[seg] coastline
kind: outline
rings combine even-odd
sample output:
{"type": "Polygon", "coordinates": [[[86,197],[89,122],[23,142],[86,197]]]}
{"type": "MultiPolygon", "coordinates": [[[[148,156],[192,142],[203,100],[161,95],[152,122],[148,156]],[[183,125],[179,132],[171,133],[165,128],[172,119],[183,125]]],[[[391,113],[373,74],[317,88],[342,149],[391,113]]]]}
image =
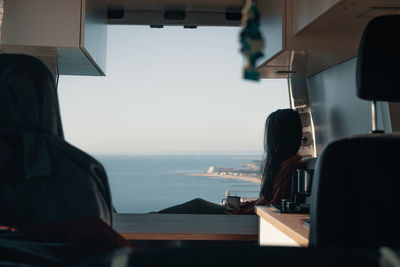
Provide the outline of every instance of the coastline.
{"type": "Polygon", "coordinates": [[[252,176],[240,176],[223,174],[205,173],[188,173],[184,175],[193,176],[212,177],[224,178],[225,179],[239,180],[243,181],[252,182],[260,184],[261,182],[261,178],[256,177],[252,176]]]}

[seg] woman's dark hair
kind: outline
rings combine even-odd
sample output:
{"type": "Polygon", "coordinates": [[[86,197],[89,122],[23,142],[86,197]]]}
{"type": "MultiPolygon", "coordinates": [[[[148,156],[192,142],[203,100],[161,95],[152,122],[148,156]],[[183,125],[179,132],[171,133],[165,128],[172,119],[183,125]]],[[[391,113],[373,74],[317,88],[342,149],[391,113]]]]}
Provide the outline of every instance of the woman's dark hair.
{"type": "Polygon", "coordinates": [[[260,193],[269,202],[272,198],[273,190],[275,179],[275,174],[279,166],[283,161],[296,154],[300,148],[302,136],[302,127],[299,113],[295,110],[291,109],[279,109],[269,115],[266,121],[264,139],[264,149],[266,153],[266,157],[264,162],[261,188],[260,193]]]}

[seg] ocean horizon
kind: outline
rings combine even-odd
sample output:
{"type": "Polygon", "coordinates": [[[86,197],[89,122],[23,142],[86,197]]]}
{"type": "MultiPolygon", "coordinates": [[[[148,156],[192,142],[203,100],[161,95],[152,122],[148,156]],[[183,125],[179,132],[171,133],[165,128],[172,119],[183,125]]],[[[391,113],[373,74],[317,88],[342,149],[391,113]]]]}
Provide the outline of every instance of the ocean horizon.
{"type": "Polygon", "coordinates": [[[245,151],[247,150],[239,151],[223,151],[217,150],[219,151],[142,151],[136,152],[138,151],[132,152],[95,152],[91,151],[90,154],[94,155],[95,157],[100,156],[140,156],[144,155],[149,156],[147,155],[156,156],[169,156],[182,155],[193,156],[200,155],[217,156],[222,155],[253,156],[261,156],[264,152],[261,150],[251,150],[245,151]]]}
{"type": "Polygon", "coordinates": [[[219,177],[191,176],[186,174],[205,172],[210,166],[240,169],[242,165],[251,161],[261,159],[261,154],[249,153],[219,152],[223,154],[198,153],[194,154],[93,154],[104,166],[109,180],[114,205],[118,213],[144,213],[156,211],[197,198],[201,198],[218,204],[225,196],[225,191],[230,190],[231,195],[239,195],[245,197],[258,197],[259,184],[252,182],[228,179],[219,177]]]}

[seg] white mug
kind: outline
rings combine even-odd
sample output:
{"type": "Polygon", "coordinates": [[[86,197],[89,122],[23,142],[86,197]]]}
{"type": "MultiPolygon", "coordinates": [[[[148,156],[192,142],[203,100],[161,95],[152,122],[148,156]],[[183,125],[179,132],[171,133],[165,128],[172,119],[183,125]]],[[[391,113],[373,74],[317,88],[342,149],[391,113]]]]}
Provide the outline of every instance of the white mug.
{"type": "Polygon", "coordinates": [[[221,204],[223,206],[229,211],[233,211],[234,209],[230,207],[231,206],[230,205],[238,208],[240,207],[240,200],[241,200],[240,196],[227,196],[226,198],[222,199],[221,204]],[[229,205],[227,204],[231,204],[229,205]]]}

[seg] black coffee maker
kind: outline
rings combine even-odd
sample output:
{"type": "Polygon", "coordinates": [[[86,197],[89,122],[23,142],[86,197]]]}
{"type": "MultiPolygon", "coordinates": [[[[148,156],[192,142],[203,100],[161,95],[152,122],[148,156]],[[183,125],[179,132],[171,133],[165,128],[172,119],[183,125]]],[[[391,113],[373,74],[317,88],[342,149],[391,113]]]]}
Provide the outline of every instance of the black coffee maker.
{"type": "Polygon", "coordinates": [[[304,158],[305,167],[301,169],[298,169],[296,173],[292,176],[291,185],[291,190],[290,199],[286,200],[283,200],[282,207],[283,207],[282,211],[289,213],[309,213],[310,207],[310,202],[312,187],[312,183],[316,158],[304,158]]]}
{"type": "Polygon", "coordinates": [[[314,171],[314,169],[297,169],[297,175],[294,175],[292,179],[291,198],[294,203],[295,210],[300,213],[309,213],[312,182],[314,171]]]}
{"type": "Polygon", "coordinates": [[[303,169],[298,169],[296,173],[291,177],[290,199],[282,199],[281,203],[277,203],[273,205],[279,212],[286,213],[301,213],[308,214],[310,209],[310,202],[312,187],[312,183],[316,158],[305,158],[304,161],[305,165],[303,169]]]}

